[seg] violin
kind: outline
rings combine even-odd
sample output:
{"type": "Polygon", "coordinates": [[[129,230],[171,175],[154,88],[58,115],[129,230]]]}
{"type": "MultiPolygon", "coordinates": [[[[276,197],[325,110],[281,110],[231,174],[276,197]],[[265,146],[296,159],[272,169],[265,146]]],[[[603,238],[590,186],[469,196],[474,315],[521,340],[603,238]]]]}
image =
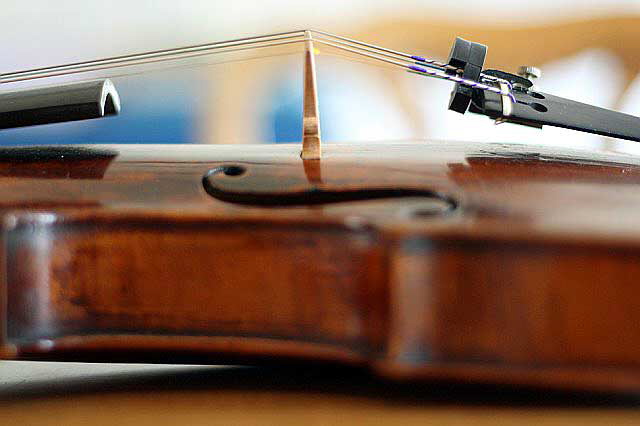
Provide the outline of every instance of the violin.
{"type": "MultiPolygon", "coordinates": [[[[265,49],[290,43],[304,48],[303,144],[253,145],[105,145],[4,147],[0,151],[0,212],[2,223],[2,271],[0,285],[0,357],[15,360],[237,364],[320,362],[366,367],[374,374],[396,380],[446,380],[585,390],[627,391],[640,389],[640,312],[638,308],[640,264],[640,159],[626,154],[536,145],[423,141],[419,143],[321,144],[314,46],[325,45],[423,77],[442,79],[456,84],[448,106],[454,112],[483,114],[494,120],[536,127],[557,126],[640,142],[640,119],[538,91],[529,77],[483,68],[487,47],[457,38],[448,61],[441,62],[310,29],[0,75],[0,85],[60,75],[74,75],[233,50],[265,49]]],[[[90,119],[107,120],[127,107],[111,79],[103,79],[0,92],[0,127],[7,128],[90,119]]]]}

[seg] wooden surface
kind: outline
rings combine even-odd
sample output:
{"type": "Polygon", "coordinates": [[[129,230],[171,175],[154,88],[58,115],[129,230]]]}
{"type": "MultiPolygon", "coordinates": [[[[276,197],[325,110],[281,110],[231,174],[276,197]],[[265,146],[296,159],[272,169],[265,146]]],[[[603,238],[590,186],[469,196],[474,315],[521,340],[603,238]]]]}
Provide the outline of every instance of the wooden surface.
{"type": "Polygon", "coordinates": [[[637,308],[640,241],[637,212],[640,207],[640,161],[630,156],[515,145],[424,142],[420,144],[328,145],[315,173],[310,173],[300,158],[300,146],[122,146],[24,151],[5,152],[5,161],[0,161],[3,261],[2,356],[13,359],[226,363],[325,362],[362,367],[374,375],[403,380],[453,380],[465,382],[514,384],[546,388],[627,391],[640,389],[640,312],[637,308]]]}
{"type": "Polygon", "coordinates": [[[245,369],[195,366],[111,365],[66,363],[2,362],[0,366],[0,418],[3,424],[40,425],[157,425],[297,425],[301,424],[318,425],[351,424],[378,425],[581,425],[635,425],[640,422],[639,397],[600,394],[568,393],[517,389],[505,387],[444,384],[399,386],[374,379],[358,370],[348,369],[253,368],[245,369]]]}

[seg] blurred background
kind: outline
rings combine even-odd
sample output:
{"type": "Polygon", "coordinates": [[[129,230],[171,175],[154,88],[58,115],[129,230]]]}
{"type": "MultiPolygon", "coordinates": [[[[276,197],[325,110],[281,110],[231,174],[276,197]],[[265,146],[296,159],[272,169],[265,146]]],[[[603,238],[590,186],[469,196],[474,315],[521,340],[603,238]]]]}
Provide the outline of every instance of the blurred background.
{"type": "MultiPolygon", "coordinates": [[[[640,116],[640,0],[506,2],[497,0],[443,2],[432,0],[335,0],[281,1],[155,0],[93,2],[70,0],[24,2],[3,0],[0,16],[2,72],[159,49],[184,46],[296,29],[315,28],[424,56],[446,59],[455,35],[490,46],[486,66],[514,72],[520,64],[541,67],[543,75],[536,84],[542,91],[640,116]]],[[[123,104],[119,117],[0,131],[0,145],[92,143],[269,143],[300,142],[302,131],[302,46],[229,54],[182,63],[2,85],[1,90],[109,76],[117,86],[123,104]]],[[[640,144],[553,128],[535,129],[509,124],[496,126],[486,116],[462,115],[446,110],[452,84],[382,67],[320,47],[317,58],[322,133],[325,142],[354,142],[451,140],[531,143],[590,149],[595,148],[640,154],[640,144]]]]}

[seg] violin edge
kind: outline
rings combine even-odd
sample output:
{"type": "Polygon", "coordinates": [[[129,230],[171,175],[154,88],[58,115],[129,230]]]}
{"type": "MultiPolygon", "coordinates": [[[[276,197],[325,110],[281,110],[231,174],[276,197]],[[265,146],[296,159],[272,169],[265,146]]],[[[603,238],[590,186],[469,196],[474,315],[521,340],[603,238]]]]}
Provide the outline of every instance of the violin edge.
{"type": "Polygon", "coordinates": [[[551,241],[511,241],[438,238],[363,228],[357,229],[336,225],[298,224],[297,231],[275,224],[193,223],[150,218],[144,227],[121,218],[120,225],[102,223],[89,216],[78,222],[26,222],[3,233],[5,271],[2,286],[5,302],[1,356],[13,359],[174,362],[181,356],[201,362],[282,362],[287,360],[334,362],[370,367],[376,374],[400,380],[462,380],[587,390],[630,391],[640,388],[637,332],[631,327],[620,327],[621,321],[640,321],[634,302],[633,276],[637,276],[639,249],[631,247],[611,253],[606,246],[571,247],[551,241]],[[180,267],[171,261],[180,258],[180,267]]]}

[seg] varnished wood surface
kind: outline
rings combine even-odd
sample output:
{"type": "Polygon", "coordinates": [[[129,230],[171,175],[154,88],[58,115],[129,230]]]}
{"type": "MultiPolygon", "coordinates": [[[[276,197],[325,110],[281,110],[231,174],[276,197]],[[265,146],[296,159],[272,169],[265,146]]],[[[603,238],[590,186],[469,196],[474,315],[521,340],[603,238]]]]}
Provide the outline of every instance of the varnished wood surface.
{"type": "Polygon", "coordinates": [[[427,380],[442,379],[572,389],[624,391],[640,389],[640,312],[637,308],[640,238],[637,215],[640,204],[640,160],[630,156],[529,146],[424,142],[420,144],[328,145],[312,178],[299,156],[301,146],[110,146],[118,155],[91,163],[91,150],[27,161],[15,176],[12,161],[0,161],[3,222],[3,356],[17,359],[126,360],[222,363],[318,361],[359,366],[387,378],[427,380]],[[299,204],[287,202],[291,194],[339,198],[299,204]],[[60,173],[79,160],[88,173],[60,173]],[[211,176],[219,192],[208,194],[202,181],[211,176]],[[434,208],[434,201],[452,200],[455,209],[434,208]],[[212,176],[211,170],[229,171],[212,176]]]}
{"type": "Polygon", "coordinates": [[[0,419],[27,425],[173,425],[177,424],[202,425],[220,424],[229,425],[326,425],[343,424],[384,425],[388,424],[425,425],[636,425],[640,420],[637,395],[616,395],[562,392],[508,387],[453,384],[444,382],[402,385],[382,381],[356,369],[333,368],[329,369],[292,367],[278,368],[239,368],[194,366],[106,365],[67,363],[30,363],[0,362],[0,419]]]}

